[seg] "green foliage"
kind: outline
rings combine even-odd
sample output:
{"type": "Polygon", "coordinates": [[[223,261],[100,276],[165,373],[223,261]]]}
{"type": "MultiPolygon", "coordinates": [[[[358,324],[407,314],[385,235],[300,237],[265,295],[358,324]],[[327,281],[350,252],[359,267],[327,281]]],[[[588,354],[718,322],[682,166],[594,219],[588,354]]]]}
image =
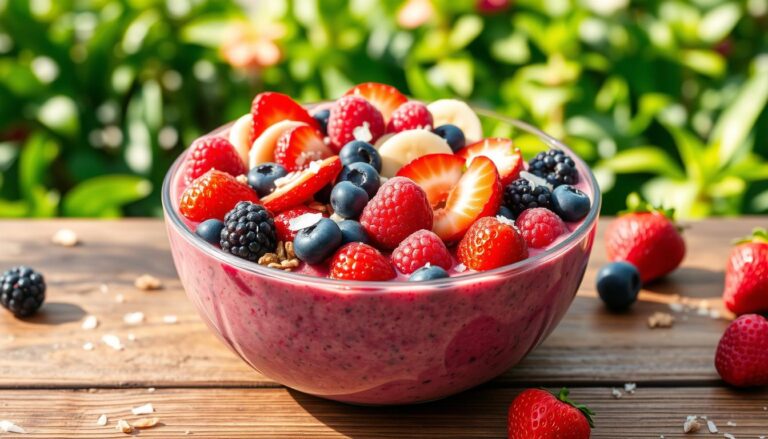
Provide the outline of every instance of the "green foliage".
{"type": "MultiPolygon", "coordinates": [[[[202,0],[78,0],[42,1],[0,0],[0,192],[0,216],[80,216],[159,215],[161,181],[170,163],[194,138],[246,112],[253,95],[264,89],[278,90],[308,101],[337,97],[352,84],[364,81],[387,82],[422,100],[456,96],[530,122],[568,143],[592,165],[605,192],[604,211],[612,214],[623,208],[627,194],[637,190],[653,204],[674,207],[681,218],[768,212],[768,31],[768,0],[652,0],[640,3],[621,0],[517,0],[505,11],[489,14],[475,9],[475,1],[432,0],[421,23],[402,21],[403,0],[272,0],[263,2],[202,0]],[[238,30],[257,57],[248,64],[238,63],[229,48],[238,30]]],[[[529,138],[516,139],[526,153],[535,152],[529,138]]]]}

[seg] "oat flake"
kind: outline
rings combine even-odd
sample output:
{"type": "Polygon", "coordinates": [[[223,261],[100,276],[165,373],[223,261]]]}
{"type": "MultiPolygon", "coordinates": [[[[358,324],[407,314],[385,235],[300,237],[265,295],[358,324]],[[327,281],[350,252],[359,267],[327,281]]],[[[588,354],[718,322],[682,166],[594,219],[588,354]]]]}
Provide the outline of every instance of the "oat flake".
{"type": "Polygon", "coordinates": [[[108,419],[106,415],[104,414],[103,414],[97,419],[96,424],[100,426],[104,426],[107,425],[108,419]]]}
{"type": "Polygon", "coordinates": [[[99,322],[96,316],[90,315],[89,314],[83,321],[81,326],[83,330],[92,330],[98,327],[99,322]]]}
{"type": "Polygon", "coordinates": [[[27,432],[21,427],[8,420],[0,420],[0,432],[9,433],[27,434],[27,432]]]}
{"type": "Polygon", "coordinates": [[[132,413],[135,415],[141,415],[150,414],[154,412],[154,409],[152,404],[151,403],[147,403],[147,404],[140,406],[132,408],[132,413]]]}

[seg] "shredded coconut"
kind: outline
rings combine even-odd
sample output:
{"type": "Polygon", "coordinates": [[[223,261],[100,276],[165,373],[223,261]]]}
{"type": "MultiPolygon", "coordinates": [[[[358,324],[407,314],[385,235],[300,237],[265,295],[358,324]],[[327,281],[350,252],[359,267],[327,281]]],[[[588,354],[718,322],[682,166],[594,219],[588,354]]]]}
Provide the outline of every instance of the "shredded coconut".
{"type": "Polygon", "coordinates": [[[501,215],[497,215],[496,218],[498,221],[504,224],[506,224],[516,228],[516,225],[514,221],[506,217],[501,215]]]}
{"type": "Polygon", "coordinates": [[[104,414],[102,414],[98,419],[96,422],[96,424],[100,426],[104,426],[107,425],[108,419],[106,415],[104,414]]]}
{"type": "Polygon", "coordinates": [[[154,412],[154,409],[152,404],[151,403],[147,403],[147,404],[141,406],[135,407],[131,410],[134,415],[141,415],[150,414],[154,412]]]}
{"type": "Polygon", "coordinates": [[[82,348],[87,351],[91,351],[94,350],[95,347],[93,343],[91,342],[87,342],[83,344],[82,348]]]}
{"type": "Polygon", "coordinates": [[[454,268],[455,271],[459,273],[464,272],[468,269],[467,268],[463,263],[458,263],[454,268]]]}
{"type": "Polygon", "coordinates": [[[366,142],[370,142],[373,137],[371,132],[369,123],[365,120],[362,125],[354,128],[353,131],[353,137],[357,140],[366,142]]]}
{"type": "Polygon", "coordinates": [[[616,388],[612,388],[611,392],[612,396],[616,399],[620,399],[623,395],[621,391],[620,390],[616,388]]]}
{"type": "Polygon", "coordinates": [[[543,186],[547,187],[551,192],[553,189],[552,185],[550,184],[543,178],[526,171],[520,171],[520,177],[525,179],[529,181],[534,188],[538,186],[543,186]]]}
{"type": "Polygon", "coordinates": [[[165,315],[163,318],[163,322],[167,324],[174,324],[178,322],[178,320],[177,316],[173,315],[165,315]]]}
{"type": "Polygon", "coordinates": [[[92,330],[98,327],[99,322],[96,316],[90,315],[84,319],[82,324],[81,326],[83,330],[92,330]]]}
{"type": "Polygon", "coordinates": [[[123,319],[124,323],[128,324],[129,325],[137,325],[143,322],[145,317],[143,312],[131,312],[133,313],[128,313],[124,315],[123,319]]]}
{"type": "Polygon", "coordinates": [[[316,160],[318,161],[314,161],[310,162],[308,168],[312,173],[317,174],[320,170],[321,169],[320,164],[323,160],[316,160]]]}
{"type": "Polygon", "coordinates": [[[710,433],[717,433],[718,431],[718,429],[716,425],[713,421],[709,420],[707,422],[707,427],[710,433]]]}
{"type": "Polygon", "coordinates": [[[735,439],[737,438],[733,435],[729,433],[725,433],[724,436],[727,439],[735,439]]]}
{"type": "Polygon", "coordinates": [[[124,348],[120,340],[116,335],[111,334],[107,334],[102,337],[102,342],[112,348],[116,350],[123,350],[124,348]]]}
{"type": "Polygon", "coordinates": [[[637,387],[636,383],[625,383],[624,386],[625,393],[626,392],[630,394],[634,394],[637,387]]]}
{"type": "Polygon", "coordinates": [[[324,216],[320,213],[305,213],[295,218],[289,219],[289,231],[299,231],[305,228],[311,227],[319,222],[324,216]]]}
{"type": "Polygon", "coordinates": [[[132,333],[129,333],[127,337],[129,341],[134,341],[136,340],[136,336],[132,333]]]}
{"type": "Polygon", "coordinates": [[[26,434],[27,432],[21,427],[8,420],[0,420],[0,432],[11,433],[26,434]]]}

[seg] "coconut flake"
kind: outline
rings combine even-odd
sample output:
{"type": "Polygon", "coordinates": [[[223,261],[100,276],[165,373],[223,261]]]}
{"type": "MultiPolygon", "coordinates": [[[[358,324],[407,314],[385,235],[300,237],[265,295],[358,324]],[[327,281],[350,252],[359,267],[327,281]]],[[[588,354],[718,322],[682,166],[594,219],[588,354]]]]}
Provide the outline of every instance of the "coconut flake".
{"type": "Polygon", "coordinates": [[[111,334],[107,334],[101,337],[102,342],[112,348],[116,350],[123,350],[124,348],[120,340],[116,335],[111,334]]]}
{"type": "Polygon", "coordinates": [[[178,321],[178,319],[176,315],[165,315],[163,318],[163,322],[167,324],[176,324],[178,321]]]}
{"type": "Polygon", "coordinates": [[[353,137],[357,140],[366,142],[370,142],[373,137],[371,132],[369,123],[365,120],[362,125],[354,128],[353,131],[353,137]]]}
{"type": "Polygon", "coordinates": [[[713,421],[709,420],[707,422],[707,427],[710,433],[717,433],[718,431],[718,429],[716,425],[713,421]]]}
{"type": "Polygon", "coordinates": [[[737,438],[733,435],[729,433],[725,433],[724,436],[724,438],[729,439],[735,439],[737,438]]]}
{"type": "Polygon", "coordinates": [[[683,433],[694,433],[700,429],[701,425],[698,421],[697,416],[693,415],[688,416],[683,426],[683,433]]]}
{"type": "Polygon", "coordinates": [[[497,215],[496,218],[498,221],[502,223],[514,227],[512,228],[516,228],[515,222],[512,220],[506,217],[501,215],[497,215]]]}
{"type": "Polygon", "coordinates": [[[618,389],[614,387],[611,391],[612,396],[616,399],[620,399],[623,395],[622,392],[618,389]]]}
{"type": "Polygon", "coordinates": [[[729,426],[734,427],[738,425],[735,422],[731,421],[727,421],[726,425],[729,426]]]}
{"type": "Polygon", "coordinates": [[[83,344],[82,348],[87,351],[91,351],[94,350],[95,346],[92,342],[87,342],[83,344]]]}
{"type": "Polygon", "coordinates": [[[90,315],[83,320],[81,327],[84,330],[92,330],[98,327],[99,322],[96,316],[90,315]]]}
{"type": "Polygon", "coordinates": [[[153,413],[154,411],[153,405],[151,403],[147,403],[147,404],[141,406],[135,407],[131,410],[134,415],[144,415],[153,413]]]}
{"type": "Polygon", "coordinates": [[[321,167],[322,160],[317,160],[310,162],[308,168],[311,173],[316,174],[320,171],[321,167]]]}
{"type": "Polygon", "coordinates": [[[525,180],[529,181],[533,188],[540,186],[545,186],[551,191],[553,190],[553,186],[547,182],[547,180],[543,178],[526,171],[520,171],[520,177],[525,179],[525,180]]]}
{"type": "Polygon", "coordinates": [[[338,224],[345,220],[346,219],[335,212],[328,218],[330,219],[338,224]]]}
{"type": "Polygon", "coordinates": [[[115,297],[116,302],[120,303],[124,303],[125,302],[125,298],[123,294],[117,294],[115,297]]]}
{"type": "Polygon", "coordinates": [[[625,393],[634,394],[637,387],[636,383],[625,383],[624,386],[625,393]]]}
{"type": "Polygon", "coordinates": [[[680,303],[674,302],[668,305],[671,311],[676,312],[683,312],[685,309],[684,305],[680,303]]]}
{"type": "Polygon", "coordinates": [[[108,419],[106,415],[104,414],[103,414],[97,419],[96,424],[100,426],[104,426],[107,425],[108,419]]]}
{"type": "Polygon", "coordinates": [[[137,325],[143,322],[145,317],[143,312],[131,312],[133,313],[128,313],[124,315],[123,319],[124,323],[128,324],[129,325],[137,325]]]}
{"type": "Polygon", "coordinates": [[[69,229],[60,229],[52,236],[51,240],[53,244],[65,247],[73,247],[77,245],[79,241],[77,234],[73,230],[69,229]]]}
{"type": "Polygon", "coordinates": [[[136,340],[136,336],[132,333],[129,333],[127,337],[129,341],[134,341],[136,340]]]}
{"type": "Polygon", "coordinates": [[[8,420],[0,420],[0,432],[9,433],[27,434],[27,432],[21,427],[8,420]]]}
{"type": "Polygon", "coordinates": [[[455,271],[459,273],[464,272],[467,270],[467,266],[462,263],[458,263],[454,268],[455,271]]]}
{"type": "Polygon", "coordinates": [[[299,231],[306,228],[310,227],[318,223],[324,216],[320,213],[305,213],[295,218],[289,219],[289,231],[299,231]]]}

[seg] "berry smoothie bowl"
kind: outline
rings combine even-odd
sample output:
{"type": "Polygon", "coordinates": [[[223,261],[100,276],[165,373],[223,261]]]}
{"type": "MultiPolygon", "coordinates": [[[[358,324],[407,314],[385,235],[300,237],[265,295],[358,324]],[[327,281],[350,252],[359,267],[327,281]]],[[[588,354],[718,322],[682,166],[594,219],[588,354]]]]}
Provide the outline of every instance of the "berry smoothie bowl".
{"type": "Polygon", "coordinates": [[[527,124],[471,107],[457,100],[441,100],[427,105],[409,100],[390,86],[370,83],[358,85],[340,100],[306,108],[275,92],[257,95],[250,114],[197,140],[171,167],[163,185],[163,205],[174,262],[187,294],[213,332],[248,364],[270,379],[305,393],[348,403],[376,405],[417,403],[443,398],[488,381],[518,363],[553,330],[571,304],[585,272],[594,237],[600,205],[600,191],[588,166],[563,144],[527,124]],[[517,144],[539,145],[541,152],[525,163],[517,144]]]}

